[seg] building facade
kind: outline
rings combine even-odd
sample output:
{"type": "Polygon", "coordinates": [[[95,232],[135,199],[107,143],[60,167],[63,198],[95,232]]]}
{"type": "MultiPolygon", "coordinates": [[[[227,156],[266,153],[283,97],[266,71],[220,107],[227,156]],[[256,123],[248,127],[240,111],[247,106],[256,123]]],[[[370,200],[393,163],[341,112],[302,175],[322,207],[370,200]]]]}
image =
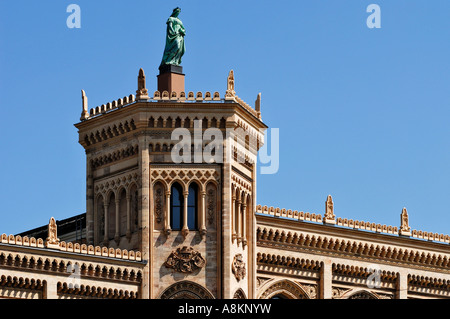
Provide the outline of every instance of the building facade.
{"type": "Polygon", "coordinates": [[[340,218],[335,215],[332,196],[326,197],[324,213],[307,213],[257,205],[257,153],[264,143],[264,132],[268,127],[262,122],[260,93],[253,108],[237,96],[233,70],[227,76],[227,89],[222,97],[219,92],[184,92],[184,75],[179,67],[158,76],[158,88],[152,95],[148,93],[144,71],[139,71],[137,93],[90,109],[86,94],[82,90],[82,113],[80,122],[75,125],[79,133],[79,142],[86,151],[86,213],[64,222],[58,222],[51,218],[48,226],[17,235],[2,235],[0,242],[0,298],[38,298],[59,299],[82,298],[155,299],[259,299],[278,298],[301,299],[369,299],[450,298],[450,236],[411,229],[406,208],[401,212],[399,227],[340,218]]]}

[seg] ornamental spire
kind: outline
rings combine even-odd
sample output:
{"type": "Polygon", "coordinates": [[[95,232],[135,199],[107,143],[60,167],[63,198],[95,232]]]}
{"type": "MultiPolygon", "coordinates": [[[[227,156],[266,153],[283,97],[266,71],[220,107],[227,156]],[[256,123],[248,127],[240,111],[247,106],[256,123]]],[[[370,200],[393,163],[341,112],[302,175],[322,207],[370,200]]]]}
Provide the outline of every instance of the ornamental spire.
{"type": "Polygon", "coordinates": [[[226,99],[232,99],[234,98],[236,94],[235,91],[235,87],[234,72],[232,69],[229,73],[227,80],[227,88],[225,96],[226,99]]]}
{"type": "Polygon", "coordinates": [[[86,95],[84,90],[81,90],[82,96],[82,112],[80,120],[82,120],[82,121],[88,118],[89,117],[88,108],[88,99],[86,95]]]}
{"type": "Polygon", "coordinates": [[[261,94],[260,92],[257,96],[257,98],[255,102],[255,109],[257,113],[258,118],[261,119],[261,94]]]}
{"type": "Polygon", "coordinates": [[[148,92],[148,91],[146,88],[146,81],[144,71],[142,68],[140,68],[138,78],[138,89],[136,92],[136,100],[138,100],[149,99],[148,92]]]}

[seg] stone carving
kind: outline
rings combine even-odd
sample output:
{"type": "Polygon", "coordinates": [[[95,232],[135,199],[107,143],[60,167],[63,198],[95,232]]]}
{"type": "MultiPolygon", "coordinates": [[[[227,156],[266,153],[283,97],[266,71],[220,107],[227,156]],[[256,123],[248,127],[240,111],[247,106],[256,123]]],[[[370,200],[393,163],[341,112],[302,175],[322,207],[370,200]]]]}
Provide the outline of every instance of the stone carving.
{"type": "Polygon", "coordinates": [[[349,291],[350,291],[350,289],[338,288],[333,288],[332,291],[332,299],[340,299],[343,295],[349,291]]]}
{"type": "Polygon", "coordinates": [[[349,299],[378,299],[374,293],[370,293],[365,291],[361,291],[361,292],[356,293],[347,298],[349,299]]]}
{"type": "Polygon", "coordinates": [[[235,97],[236,93],[235,92],[235,85],[234,76],[234,72],[232,69],[229,73],[227,80],[227,88],[225,96],[226,98],[235,97]]]}
{"type": "Polygon", "coordinates": [[[301,284],[299,283],[308,295],[309,295],[310,299],[317,299],[317,293],[318,287],[317,285],[305,284],[301,284]]]}
{"type": "Polygon", "coordinates": [[[401,222],[400,231],[400,235],[409,236],[411,236],[411,229],[409,225],[409,219],[408,214],[406,208],[403,208],[401,215],[401,222]]]}
{"type": "Polygon", "coordinates": [[[156,190],[155,195],[155,209],[156,221],[158,224],[161,223],[163,215],[163,189],[160,187],[159,186],[156,190]]]}
{"type": "Polygon", "coordinates": [[[208,223],[211,224],[212,224],[214,220],[215,210],[216,204],[215,193],[214,189],[209,189],[207,193],[207,213],[208,223]]]}
{"type": "Polygon", "coordinates": [[[139,70],[138,83],[138,89],[136,92],[136,99],[138,100],[143,99],[147,99],[149,98],[148,94],[148,90],[146,88],[146,83],[144,71],[142,68],[139,70]]]}
{"type": "Polygon", "coordinates": [[[183,273],[191,273],[199,269],[203,268],[206,264],[206,260],[202,257],[201,253],[195,250],[191,247],[183,246],[185,247],[179,248],[171,253],[164,264],[168,268],[174,269],[175,271],[183,273]]]}
{"type": "Polygon", "coordinates": [[[244,293],[242,289],[238,289],[234,294],[233,299],[246,299],[245,293],[244,293]]]}
{"type": "Polygon", "coordinates": [[[324,223],[329,224],[336,224],[336,221],[334,211],[334,204],[332,200],[332,196],[330,195],[329,194],[325,203],[326,204],[325,211],[324,219],[324,223]]]}
{"type": "Polygon", "coordinates": [[[245,263],[243,259],[243,255],[241,254],[236,254],[233,260],[232,267],[232,271],[238,281],[239,281],[245,278],[246,274],[246,267],[245,263]]]}
{"type": "Polygon", "coordinates": [[[193,282],[186,281],[182,281],[174,284],[168,288],[161,294],[160,299],[214,299],[214,296],[205,288],[193,282]]]}
{"type": "Polygon", "coordinates": [[[80,120],[84,120],[88,118],[89,117],[88,106],[88,99],[86,95],[84,90],[81,90],[82,96],[82,112],[80,120]]]}
{"type": "Polygon", "coordinates": [[[275,283],[271,285],[260,295],[259,299],[269,299],[277,295],[282,295],[289,299],[308,299],[308,296],[302,289],[299,285],[288,280],[283,280],[275,283]]]}
{"type": "Polygon", "coordinates": [[[48,236],[46,242],[46,247],[49,248],[54,248],[59,249],[59,238],[57,238],[57,225],[55,219],[52,217],[50,220],[48,227],[48,236]]]}
{"type": "Polygon", "coordinates": [[[261,94],[260,92],[257,96],[257,98],[255,102],[255,110],[257,113],[258,118],[261,119],[261,94]]]}
{"type": "Polygon", "coordinates": [[[261,287],[266,281],[270,279],[270,278],[261,277],[257,277],[257,288],[261,287]]]}

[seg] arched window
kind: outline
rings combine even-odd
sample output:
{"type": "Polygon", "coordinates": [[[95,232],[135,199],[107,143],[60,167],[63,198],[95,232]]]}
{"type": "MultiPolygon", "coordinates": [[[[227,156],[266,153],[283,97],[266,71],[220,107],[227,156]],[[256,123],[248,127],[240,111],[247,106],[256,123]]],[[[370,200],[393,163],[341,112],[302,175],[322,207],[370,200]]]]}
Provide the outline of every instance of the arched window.
{"type": "Polygon", "coordinates": [[[193,183],[189,186],[188,193],[188,214],[187,225],[189,230],[194,230],[198,229],[197,225],[198,225],[197,221],[198,193],[198,188],[197,184],[193,183]]]}
{"type": "Polygon", "coordinates": [[[177,183],[174,183],[171,190],[170,221],[170,226],[172,230],[181,230],[183,225],[183,208],[184,204],[183,191],[182,187],[177,183]]]}

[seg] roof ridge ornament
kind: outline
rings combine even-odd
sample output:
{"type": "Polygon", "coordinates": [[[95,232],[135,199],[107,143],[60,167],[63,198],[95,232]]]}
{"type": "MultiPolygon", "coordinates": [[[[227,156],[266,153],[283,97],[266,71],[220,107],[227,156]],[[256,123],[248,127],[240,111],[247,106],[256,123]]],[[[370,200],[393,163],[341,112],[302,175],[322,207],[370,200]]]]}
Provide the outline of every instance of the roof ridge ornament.
{"type": "Polygon", "coordinates": [[[399,232],[400,235],[407,236],[411,236],[411,229],[409,225],[409,218],[406,207],[402,209],[401,218],[401,224],[399,232]]]}
{"type": "Polygon", "coordinates": [[[89,119],[88,104],[88,99],[86,95],[84,90],[81,90],[82,96],[82,112],[80,120],[82,121],[87,119],[88,117],[89,119]]]}
{"type": "Polygon", "coordinates": [[[331,194],[330,196],[329,194],[325,203],[325,211],[324,218],[323,220],[324,224],[331,224],[335,225],[336,224],[336,220],[334,212],[334,205],[331,194]]]}
{"type": "Polygon", "coordinates": [[[260,92],[257,96],[257,98],[255,102],[255,109],[257,113],[258,118],[261,119],[261,94],[260,92]]]}
{"type": "Polygon", "coordinates": [[[144,70],[141,68],[140,67],[138,78],[138,88],[136,92],[136,100],[149,100],[148,91],[146,88],[146,82],[144,70]]]}
{"type": "Polygon", "coordinates": [[[48,236],[45,243],[46,248],[57,249],[59,249],[60,238],[57,238],[57,225],[55,220],[52,216],[51,218],[48,225],[48,236]]]}
{"type": "Polygon", "coordinates": [[[227,89],[225,95],[225,99],[228,100],[233,100],[236,95],[235,88],[234,72],[232,69],[229,73],[227,80],[227,89]]]}

